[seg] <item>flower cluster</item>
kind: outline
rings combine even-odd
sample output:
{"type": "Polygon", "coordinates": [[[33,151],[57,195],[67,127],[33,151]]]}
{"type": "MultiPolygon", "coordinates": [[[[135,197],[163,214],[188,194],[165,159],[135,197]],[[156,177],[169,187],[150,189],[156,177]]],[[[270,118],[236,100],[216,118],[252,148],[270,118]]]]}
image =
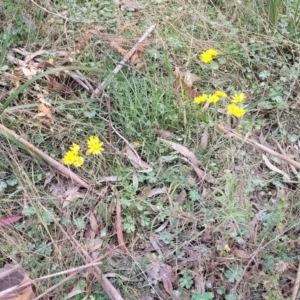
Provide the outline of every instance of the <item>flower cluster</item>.
{"type": "Polygon", "coordinates": [[[199,59],[204,63],[206,63],[206,64],[211,62],[212,61],[214,57],[218,56],[219,53],[218,52],[216,49],[209,49],[205,51],[199,55],[199,59]]]}
{"type": "MultiPolygon", "coordinates": [[[[66,165],[74,165],[75,167],[79,167],[83,165],[84,161],[83,157],[79,155],[80,147],[77,143],[73,143],[63,158],[63,163],[66,165]]],[[[90,136],[88,140],[87,141],[88,150],[86,151],[86,155],[94,154],[95,155],[100,155],[104,150],[104,146],[103,142],[101,142],[97,136],[90,136]]]]}
{"type": "MultiPolygon", "coordinates": [[[[232,103],[227,106],[227,113],[236,117],[242,117],[245,113],[245,109],[241,107],[240,107],[235,103],[240,103],[244,101],[246,99],[246,95],[243,93],[239,93],[241,94],[236,94],[231,97],[231,102],[232,103]]],[[[226,93],[220,90],[216,90],[213,94],[202,94],[195,98],[193,102],[196,104],[202,103],[207,101],[211,103],[215,103],[217,102],[223,98],[223,99],[228,97],[226,93]]]]}
{"type": "Polygon", "coordinates": [[[194,100],[193,102],[197,104],[202,103],[206,101],[210,102],[211,103],[217,103],[222,98],[226,98],[227,96],[228,95],[224,92],[220,90],[216,90],[213,94],[204,94],[197,96],[199,97],[194,98],[194,100]]]}
{"type": "Polygon", "coordinates": [[[69,150],[65,155],[63,159],[63,163],[67,165],[73,165],[76,167],[80,167],[84,162],[84,158],[80,156],[79,155],[80,146],[78,144],[74,143],[73,143],[69,150]]]}

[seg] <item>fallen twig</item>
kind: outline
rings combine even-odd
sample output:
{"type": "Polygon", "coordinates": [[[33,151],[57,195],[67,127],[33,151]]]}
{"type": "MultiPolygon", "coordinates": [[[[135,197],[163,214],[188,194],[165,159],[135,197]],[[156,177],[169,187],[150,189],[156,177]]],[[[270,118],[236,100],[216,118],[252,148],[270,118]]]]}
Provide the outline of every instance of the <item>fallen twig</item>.
{"type": "Polygon", "coordinates": [[[73,172],[71,170],[52,158],[29,142],[24,139],[13,131],[4,126],[4,125],[0,124],[0,130],[4,132],[7,135],[9,135],[13,137],[23,144],[23,145],[35,154],[39,156],[62,174],[69,178],[81,186],[91,190],[92,191],[97,194],[99,194],[99,192],[94,189],[87,183],[81,178],[73,172]]]}
{"type": "Polygon", "coordinates": [[[300,280],[300,260],[299,262],[297,274],[296,280],[293,288],[292,299],[292,300],[296,300],[298,291],[299,290],[300,280]]]}
{"type": "MultiPolygon", "coordinates": [[[[91,263],[59,272],[43,276],[29,281],[25,283],[18,286],[15,286],[9,289],[0,292],[0,298],[4,296],[13,291],[21,289],[29,285],[34,284],[40,281],[59,276],[67,274],[72,273],[71,275],[79,273],[81,271],[91,267],[96,266],[102,263],[102,260],[105,258],[117,249],[117,247],[116,247],[95,260],[91,263]]],[[[2,274],[2,272],[0,278],[5,276],[10,273],[6,272],[8,273],[4,273],[4,276],[2,274]]],[[[8,271],[10,272],[14,270],[14,269],[10,270],[8,271]]]]}
{"type": "Polygon", "coordinates": [[[122,250],[123,249],[127,248],[125,246],[123,235],[122,227],[121,212],[121,205],[119,197],[117,193],[117,191],[115,191],[116,199],[116,230],[117,234],[118,244],[122,250]]]}
{"type": "Polygon", "coordinates": [[[280,159],[297,168],[300,169],[300,163],[299,163],[294,160],[290,159],[290,158],[279,153],[266,147],[259,143],[251,139],[244,137],[231,129],[227,128],[222,125],[218,124],[217,127],[219,130],[242,141],[246,143],[262,150],[280,159]]]}
{"type": "MultiPolygon", "coordinates": [[[[90,269],[110,298],[112,300],[124,300],[119,292],[111,283],[103,273],[99,267],[95,266],[90,269]]],[[[86,252],[75,238],[67,233],[53,215],[51,215],[52,218],[55,224],[59,227],[61,231],[64,235],[70,242],[78,253],[87,264],[93,262],[93,260],[90,255],[86,252]]],[[[42,208],[46,210],[44,207],[42,208]]]]}
{"type": "Polygon", "coordinates": [[[106,79],[102,82],[98,88],[94,91],[93,96],[97,96],[103,92],[104,90],[109,84],[113,78],[123,67],[130,59],[135,52],[140,46],[141,44],[148,36],[154,30],[155,26],[156,25],[151,25],[147,30],[134,46],[131,49],[118,64],[116,67],[106,79]]]}

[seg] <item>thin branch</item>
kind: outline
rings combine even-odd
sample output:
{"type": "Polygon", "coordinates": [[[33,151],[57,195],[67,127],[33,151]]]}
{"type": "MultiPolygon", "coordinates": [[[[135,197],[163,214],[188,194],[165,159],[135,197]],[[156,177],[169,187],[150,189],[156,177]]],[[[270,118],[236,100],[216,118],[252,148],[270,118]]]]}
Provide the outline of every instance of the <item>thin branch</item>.
{"type": "Polygon", "coordinates": [[[227,134],[229,134],[229,136],[232,136],[237,139],[241,140],[241,141],[253,146],[266,152],[282,160],[298,169],[300,169],[300,163],[299,163],[294,160],[290,159],[290,158],[275,151],[270,149],[255,141],[246,137],[244,137],[231,129],[227,128],[222,125],[218,124],[217,127],[219,130],[227,134]]]}
{"type": "MultiPolygon", "coordinates": [[[[95,266],[91,270],[103,288],[110,298],[112,300],[124,300],[119,292],[111,283],[103,273],[99,267],[95,266]]],[[[70,242],[78,253],[86,263],[91,263],[93,260],[90,255],[86,252],[75,238],[67,233],[61,225],[52,214],[51,216],[55,224],[59,227],[61,231],[64,235],[70,242]]],[[[45,210],[46,210],[43,206],[41,207],[45,210]]]]}
{"type": "Polygon", "coordinates": [[[300,260],[299,262],[297,274],[296,280],[293,288],[292,299],[292,300],[296,300],[299,288],[300,282],[300,260]]]}
{"type": "Polygon", "coordinates": [[[111,73],[100,85],[95,91],[93,95],[97,96],[102,93],[104,89],[108,86],[114,77],[123,67],[130,59],[135,52],[140,46],[143,41],[149,36],[154,29],[156,25],[155,24],[151,26],[150,26],[140,39],[138,41],[124,57],[118,64],[116,67],[111,73]]]}

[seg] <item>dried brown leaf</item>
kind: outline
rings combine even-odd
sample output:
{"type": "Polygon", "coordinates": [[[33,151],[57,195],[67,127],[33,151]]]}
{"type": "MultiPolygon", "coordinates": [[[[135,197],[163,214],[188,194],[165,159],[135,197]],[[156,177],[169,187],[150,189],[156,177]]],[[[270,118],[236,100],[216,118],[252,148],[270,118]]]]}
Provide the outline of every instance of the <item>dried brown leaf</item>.
{"type": "Polygon", "coordinates": [[[160,140],[169,145],[176,151],[182,155],[189,160],[192,164],[196,166],[200,166],[201,165],[199,161],[193,152],[191,151],[186,147],[177,143],[169,141],[162,139],[160,139],[160,140]]]}
{"type": "Polygon", "coordinates": [[[204,278],[202,274],[197,274],[194,279],[195,281],[195,287],[196,291],[200,293],[204,293],[205,291],[205,282],[204,278]]]}
{"type": "Polygon", "coordinates": [[[208,128],[207,126],[204,130],[203,135],[202,133],[200,144],[200,148],[204,150],[205,149],[207,148],[208,142],[208,128]]]}
{"type": "Polygon", "coordinates": [[[250,254],[245,251],[244,250],[235,248],[236,249],[232,249],[232,253],[237,257],[243,260],[248,260],[250,258],[251,254],[250,254]]]}
{"type": "Polygon", "coordinates": [[[152,259],[146,270],[148,275],[152,277],[153,279],[158,280],[160,279],[160,263],[158,259],[152,259]]]}
{"type": "Polygon", "coordinates": [[[174,276],[173,272],[172,267],[168,265],[163,265],[165,266],[161,266],[160,271],[160,276],[163,283],[163,285],[165,289],[169,295],[172,295],[173,291],[173,289],[172,280],[174,283],[174,276]]]}
{"type": "Polygon", "coordinates": [[[94,214],[92,213],[94,212],[90,212],[89,218],[90,222],[91,229],[92,229],[96,236],[97,235],[99,234],[99,225],[97,220],[94,214]]]}
{"type": "Polygon", "coordinates": [[[23,73],[26,78],[30,79],[38,73],[38,69],[36,67],[27,65],[25,66],[21,66],[20,69],[21,69],[23,73]]]}
{"type": "Polygon", "coordinates": [[[156,132],[156,135],[162,138],[167,140],[171,140],[173,137],[174,136],[173,133],[170,132],[162,129],[158,129],[156,132]]]}
{"type": "Polygon", "coordinates": [[[70,204],[73,201],[78,198],[85,198],[85,194],[78,192],[78,191],[80,187],[78,186],[69,186],[64,195],[65,199],[63,203],[63,208],[64,208],[70,204]]]}
{"type": "Polygon", "coordinates": [[[138,155],[136,151],[134,152],[131,147],[127,146],[125,150],[126,151],[125,155],[127,156],[134,167],[141,170],[148,170],[148,171],[152,170],[151,166],[142,160],[138,155]]]}
{"type": "Polygon", "coordinates": [[[166,194],[167,192],[167,188],[165,187],[161,188],[155,188],[151,190],[150,191],[147,196],[149,198],[162,194],[166,194]]]}
{"type": "Polygon", "coordinates": [[[270,162],[266,155],[263,154],[262,157],[267,167],[271,170],[282,175],[288,180],[290,180],[290,179],[287,173],[286,173],[275,166],[270,162]]]}
{"type": "Polygon", "coordinates": [[[6,265],[5,267],[0,269],[0,275],[2,274],[0,281],[0,299],[3,300],[31,300],[35,297],[31,287],[30,280],[26,274],[24,269],[20,267],[16,267],[11,265],[6,265]],[[7,290],[18,286],[21,285],[25,285],[25,287],[17,289],[8,293],[7,294],[7,290]]]}
{"type": "Polygon", "coordinates": [[[197,175],[200,180],[204,180],[210,183],[215,184],[216,182],[216,180],[208,173],[204,171],[190,162],[189,160],[183,157],[180,158],[185,161],[192,167],[194,171],[197,175]]]}
{"type": "Polygon", "coordinates": [[[115,182],[121,180],[121,177],[113,176],[106,176],[108,177],[104,177],[99,180],[100,184],[102,182],[115,182]]]}
{"type": "Polygon", "coordinates": [[[182,190],[179,194],[176,200],[178,202],[181,204],[184,204],[186,200],[187,194],[185,190],[182,190]]]}
{"type": "Polygon", "coordinates": [[[128,0],[121,0],[120,2],[121,6],[121,10],[126,11],[131,11],[129,12],[135,11],[141,8],[139,5],[132,1],[128,0]]]}
{"type": "Polygon", "coordinates": [[[186,71],[183,75],[184,80],[185,84],[189,87],[191,87],[195,81],[200,80],[200,77],[194,74],[189,71],[186,71]]]}

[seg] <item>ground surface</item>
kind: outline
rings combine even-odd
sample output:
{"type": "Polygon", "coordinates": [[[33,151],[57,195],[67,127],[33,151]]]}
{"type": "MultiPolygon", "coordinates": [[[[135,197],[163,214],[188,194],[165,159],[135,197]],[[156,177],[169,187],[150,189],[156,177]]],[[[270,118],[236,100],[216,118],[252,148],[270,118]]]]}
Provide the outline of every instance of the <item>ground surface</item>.
{"type": "MultiPolygon", "coordinates": [[[[261,1],[181,1],[147,0],[134,2],[92,1],[13,1],[2,0],[0,4],[0,35],[2,46],[0,92],[0,103],[4,103],[9,96],[38,72],[62,66],[87,67],[77,70],[56,72],[34,81],[24,91],[20,91],[0,117],[1,123],[60,163],[73,142],[79,144],[85,161],[81,167],[69,167],[99,192],[100,196],[78,185],[39,158],[33,156],[16,140],[0,134],[0,217],[23,216],[19,222],[0,228],[1,246],[1,267],[6,263],[20,263],[32,279],[86,264],[67,236],[71,236],[94,259],[113,251],[104,258],[100,267],[125,299],[291,299],[296,279],[300,252],[299,243],[299,169],[245,141],[250,139],[295,161],[299,160],[299,59],[297,1],[287,1],[277,9],[261,1]],[[245,115],[238,119],[226,114],[227,98],[215,104],[193,104],[193,95],[221,90],[228,94],[245,93],[245,115]],[[83,81],[95,88],[108,77],[117,64],[152,24],[157,26],[136,53],[133,59],[113,78],[105,93],[98,97],[93,97],[83,81]],[[105,151],[99,156],[85,156],[87,138],[97,135],[104,144],[105,151]],[[198,55],[209,48],[218,49],[219,55],[209,64],[203,64],[198,55]],[[242,135],[242,141],[217,129],[218,123],[242,135]],[[119,200],[121,205],[122,226],[116,225],[116,208],[119,200]],[[123,232],[126,248],[119,247],[118,233],[119,228],[123,232]],[[14,57],[26,62],[22,68],[12,61],[14,57]],[[72,72],[81,78],[78,83],[66,73],[72,72]],[[46,50],[33,58],[29,55],[40,50],[46,50]]],[[[96,279],[84,270],[49,292],[45,299],[109,299],[96,279]]],[[[66,274],[37,282],[34,292],[38,295],[64,279],[66,274]]]]}

